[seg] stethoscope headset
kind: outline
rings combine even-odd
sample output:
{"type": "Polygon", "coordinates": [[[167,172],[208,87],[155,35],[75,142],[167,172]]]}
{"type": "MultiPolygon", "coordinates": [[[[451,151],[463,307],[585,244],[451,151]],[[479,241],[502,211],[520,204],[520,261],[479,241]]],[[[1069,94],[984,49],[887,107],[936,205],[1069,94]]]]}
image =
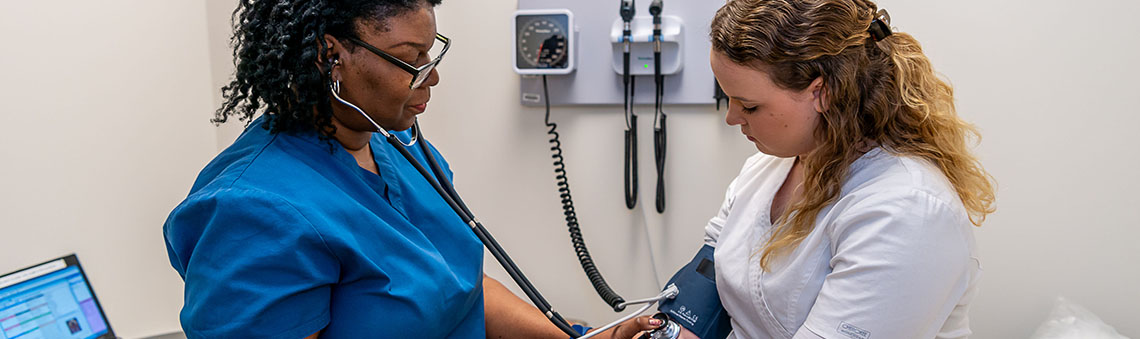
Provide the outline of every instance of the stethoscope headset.
{"type": "Polygon", "coordinates": [[[375,129],[391,145],[413,166],[460,218],[464,223],[468,225],[479,239],[536,307],[557,327],[572,338],[589,338],[643,313],[659,301],[677,296],[677,289],[667,289],[655,297],[630,301],[619,300],[620,304],[614,306],[615,311],[621,311],[628,305],[645,304],[642,308],[586,335],[581,335],[558,313],[554,311],[549,303],[522,272],[502,247],[478,220],[463,201],[433,155],[416,120],[411,128],[412,139],[406,144],[396,136],[379,125],[360,107],[340,97],[341,88],[340,81],[332,79],[332,70],[339,64],[339,60],[332,59],[328,71],[329,90],[334,99],[361,114],[375,129]],[[408,149],[418,144],[428,164],[430,171],[413,156],[408,149]]]}

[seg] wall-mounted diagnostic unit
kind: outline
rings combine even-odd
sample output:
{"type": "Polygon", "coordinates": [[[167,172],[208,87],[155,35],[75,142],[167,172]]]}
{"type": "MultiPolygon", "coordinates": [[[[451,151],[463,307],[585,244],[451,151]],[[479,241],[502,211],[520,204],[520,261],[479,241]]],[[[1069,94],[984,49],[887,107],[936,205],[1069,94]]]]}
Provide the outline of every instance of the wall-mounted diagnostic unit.
{"type": "MultiPolygon", "coordinates": [[[[518,0],[518,10],[514,15],[512,48],[514,52],[513,68],[520,76],[520,103],[526,106],[542,106],[547,102],[555,106],[603,105],[623,105],[627,94],[635,104],[655,104],[658,94],[653,85],[655,42],[653,36],[654,29],[653,0],[628,1],[616,0],[567,1],[563,0],[518,0]],[[630,94],[625,92],[624,65],[624,35],[625,21],[618,10],[627,2],[632,5],[630,73],[637,78],[630,94]],[[552,94],[548,101],[543,98],[542,74],[548,75],[548,91],[552,94]]],[[[660,73],[667,78],[661,90],[662,103],[669,105],[714,104],[715,84],[708,57],[711,46],[708,36],[708,28],[716,12],[724,3],[720,1],[686,0],[666,0],[665,11],[659,12],[661,35],[660,46],[661,66],[660,73]]]]}
{"type": "MultiPolygon", "coordinates": [[[[631,35],[632,39],[631,52],[633,66],[630,70],[632,75],[639,76],[643,75],[650,76],[655,75],[654,64],[654,50],[653,37],[654,25],[651,17],[647,16],[634,17],[631,23],[631,35]]],[[[660,52],[662,59],[661,75],[673,75],[678,73],[684,68],[684,60],[683,45],[684,39],[683,22],[680,17],[665,14],[662,18],[661,31],[662,35],[660,52]]],[[[609,36],[612,48],[612,69],[614,73],[619,75],[623,73],[623,21],[618,17],[612,23],[609,36]]]]}

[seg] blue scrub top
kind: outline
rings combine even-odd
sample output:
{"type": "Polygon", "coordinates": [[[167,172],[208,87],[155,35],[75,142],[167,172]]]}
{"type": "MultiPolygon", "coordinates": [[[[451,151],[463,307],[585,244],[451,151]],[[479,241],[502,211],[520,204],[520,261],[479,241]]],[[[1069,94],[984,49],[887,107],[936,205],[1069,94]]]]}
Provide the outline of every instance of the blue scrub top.
{"type": "MultiPolygon", "coordinates": [[[[482,284],[482,246],[479,240],[405,158],[376,134],[370,142],[380,175],[363,170],[339,143],[322,141],[313,133],[268,133],[263,118],[254,121],[234,144],[217,156],[200,174],[188,197],[170,214],[163,228],[170,262],[185,281],[184,306],[180,316],[183,329],[190,338],[301,338],[322,330],[321,338],[485,338],[482,284]]],[[[419,146],[408,148],[421,163],[427,163],[419,146]]],[[[442,161],[442,156],[432,147],[433,155],[442,161]]],[[[446,161],[440,164],[451,177],[446,161]]],[[[407,132],[396,134],[408,141],[407,132]]]]}

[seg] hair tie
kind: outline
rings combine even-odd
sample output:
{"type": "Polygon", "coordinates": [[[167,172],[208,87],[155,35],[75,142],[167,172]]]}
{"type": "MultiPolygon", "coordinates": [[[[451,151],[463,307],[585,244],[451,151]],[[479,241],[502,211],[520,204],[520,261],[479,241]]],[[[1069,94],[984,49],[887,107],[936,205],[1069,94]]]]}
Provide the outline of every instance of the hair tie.
{"type": "Polygon", "coordinates": [[[891,19],[889,13],[884,9],[879,9],[876,14],[868,30],[873,39],[877,42],[881,41],[889,36],[893,34],[890,24],[891,19]]]}

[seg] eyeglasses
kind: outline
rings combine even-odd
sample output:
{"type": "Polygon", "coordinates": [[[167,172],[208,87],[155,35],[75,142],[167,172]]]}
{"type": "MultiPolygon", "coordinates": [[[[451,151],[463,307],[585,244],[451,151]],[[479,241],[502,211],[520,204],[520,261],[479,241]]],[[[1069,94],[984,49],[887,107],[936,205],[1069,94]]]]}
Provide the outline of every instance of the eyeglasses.
{"type": "Polygon", "coordinates": [[[442,58],[450,47],[450,39],[442,35],[437,33],[435,39],[443,43],[442,49],[437,52],[434,47],[429,51],[428,56],[431,61],[421,66],[417,67],[411,65],[381,50],[358,39],[349,37],[347,40],[359,45],[413,75],[409,88],[414,89],[420,87],[427,79],[430,75],[431,71],[438,65],[442,58]]]}

